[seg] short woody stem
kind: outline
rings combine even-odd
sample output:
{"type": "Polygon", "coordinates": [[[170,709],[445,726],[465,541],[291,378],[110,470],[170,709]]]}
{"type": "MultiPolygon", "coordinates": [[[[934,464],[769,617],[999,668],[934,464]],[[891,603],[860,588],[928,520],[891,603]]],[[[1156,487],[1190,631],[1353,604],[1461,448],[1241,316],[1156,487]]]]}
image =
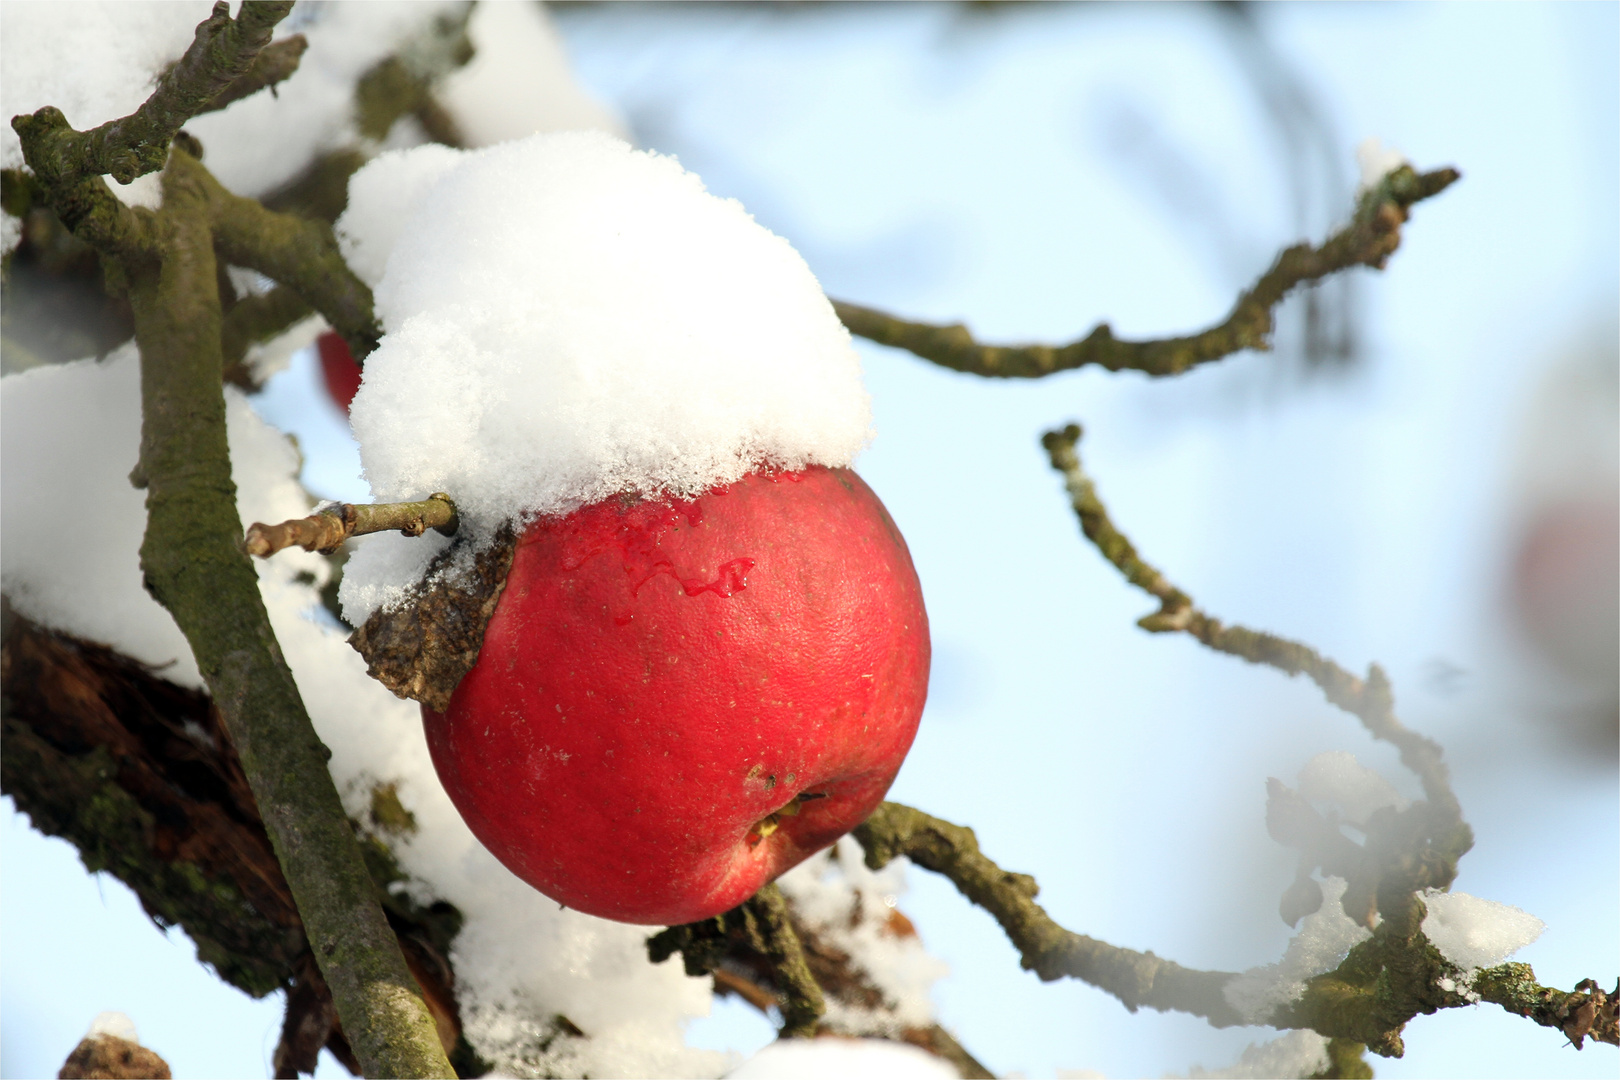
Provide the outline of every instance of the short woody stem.
{"type": "Polygon", "coordinates": [[[398,531],[408,536],[419,536],[430,528],[448,536],[457,532],[459,521],[455,505],[448,495],[441,492],[417,502],[382,504],[333,504],[305,518],[289,520],[277,525],[255,523],[247,529],[243,545],[249,554],[263,558],[295,545],[306,550],[330,553],[350,537],[386,531],[398,531]]]}

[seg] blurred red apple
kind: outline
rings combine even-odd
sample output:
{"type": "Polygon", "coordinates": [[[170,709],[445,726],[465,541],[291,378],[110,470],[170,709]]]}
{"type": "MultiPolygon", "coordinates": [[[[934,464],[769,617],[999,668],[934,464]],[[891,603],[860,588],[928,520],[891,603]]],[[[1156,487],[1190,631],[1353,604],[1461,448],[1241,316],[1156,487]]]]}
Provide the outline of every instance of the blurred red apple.
{"type": "Polygon", "coordinates": [[[757,473],[686,502],[614,498],[535,523],[522,538],[475,667],[460,683],[445,714],[423,708],[429,747],[443,784],[473,832],[513,872],[566,907],[625,922],[668,926],[724,912],[861,822],[885,795],[913,741],[926,693],[930,648],[920,586],[905,543],[877,496],[851,470],[814,467],[799,473],[757,473]]]}
{"type": "Polygon", "coordinates": [[[316,343],[325,384],[333,400],[347,413],[361,383],[362,373],[343,338],[333,331],[326,331],[319,336],[316,343]]]}

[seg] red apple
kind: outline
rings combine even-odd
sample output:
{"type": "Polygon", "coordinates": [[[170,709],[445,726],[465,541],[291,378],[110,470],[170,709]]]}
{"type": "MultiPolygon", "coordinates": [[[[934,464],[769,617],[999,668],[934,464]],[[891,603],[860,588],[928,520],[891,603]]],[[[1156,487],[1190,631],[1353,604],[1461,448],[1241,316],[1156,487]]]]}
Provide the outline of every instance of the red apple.
{"type": "Polygon", "coordinates": [[[347,413],[361,382],[362,373],[343,338],[335,332],[328,331],[321,334],[316,342],[325,384],[333,400],[347,413]]]}
{"type": "Polygon", "coordinates": [[[474,834],[514,873],[569,908],[634,924],[673,925],[722,913],[861,822],[883,798],[912,743],[925,699],[930,650],[920,586],[904,541],[874,492],[851,470],[813,467],[799,473],[758,473],[689,501],[667,502],[618,497],[535,523],[522,538],[476,665],[460,683],[444,715],[423,708],[429,747],[442,782],[474,834]]]}

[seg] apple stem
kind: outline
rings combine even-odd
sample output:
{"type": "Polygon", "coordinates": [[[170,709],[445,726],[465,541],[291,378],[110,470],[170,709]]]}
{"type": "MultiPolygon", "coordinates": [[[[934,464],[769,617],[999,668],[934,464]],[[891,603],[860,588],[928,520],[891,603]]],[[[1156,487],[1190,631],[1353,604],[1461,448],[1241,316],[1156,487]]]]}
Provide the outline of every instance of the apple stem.
{"type": "Polygon", "coordinates": [[[277,525],[255,523],[246,530],[243,543],[247,553],[264,559],[291,546],[329,555],[350,537],[385,531],[398,531],[408,536],[420,536],[429,528],[448,536],[458,531],[459,519],[455,505],[446,493],[438,492],[421,501],[384,504],[331,504],[305,518],[288,520],[277,525]]]}

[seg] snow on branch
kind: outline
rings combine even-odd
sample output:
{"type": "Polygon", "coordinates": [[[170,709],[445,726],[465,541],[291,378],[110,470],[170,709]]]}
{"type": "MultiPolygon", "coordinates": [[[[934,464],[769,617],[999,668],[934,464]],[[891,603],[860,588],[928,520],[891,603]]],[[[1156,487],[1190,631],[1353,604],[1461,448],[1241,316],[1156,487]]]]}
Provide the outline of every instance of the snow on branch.
{"type": "Polygon", "coordinates": [[[1273,309],[1292,289],[1357,265],[1381,269],[1400,243],[1400,230],[1413,204],[1442,192],[1461,176],[1455,169],[1445,168],[1421,174],[1403,165],[1361,196],[1352,221],[1318,247],[1302,243],[1284,250],[1266,273],[1240,297],[1226,320],[1195,335],[1144,341],[1117,340],[1107,323],[1100,324],[1087,337],[1066,345],[997,346],[979,343],[962,324],[936,325],[908,321],[855,304],[833,300],[834,309],[852,334],[907,351],[952,370],[994,378],[1037,378],[1094,364],[1111,371],[1133,370],[1157,377],[1174,375],[1245,349],[1268,350],[1274,325],[1273,309]]]}
{"type": "Polygon", "coordinates": [[[283,80],[295,70],[302,48],[283,42],[262,67],[254,63],[269,44],[275,27],[292,9],[292,0],[244,0],[239,17],[231,19],[228,3],[219,0],[208,19],[198,25],[195,38],[181,59],[163,73],[154,92],[134,113],[85,132],[74,131],[54,105],[11,121],[21,137],[27,162],[49,186],[70,185],[83,178],[109,174],[123,184],[163,168],[173,136],[190,118],[283,80]]]}

